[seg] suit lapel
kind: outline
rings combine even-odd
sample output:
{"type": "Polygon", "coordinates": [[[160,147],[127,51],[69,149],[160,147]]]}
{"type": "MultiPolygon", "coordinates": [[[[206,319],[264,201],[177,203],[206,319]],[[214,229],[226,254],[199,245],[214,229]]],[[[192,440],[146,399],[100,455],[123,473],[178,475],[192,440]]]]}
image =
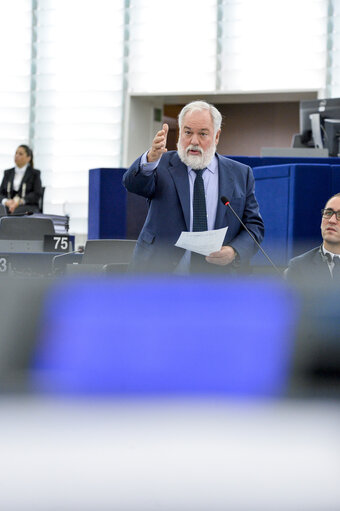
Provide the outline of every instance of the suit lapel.
{"type": "Polygon", "coordinates": [[[31,168],[29,165],[26,169],[22,179],[20,187],[21,187],[23,183],[27,181],[31,173],[31,168]]]}
{"type": "Polygon", "coordinates": [[[9,183],[10,181],[13,188],[14,177],[14,174],[15,170],[13,167],[11,170],[10,168],[8,179],[9,183]]]}
{"type": "Polygon", "coordinates": [[[14,173],[15,169],[13,168],[11,169],[10,169],[8,173],[7,188],[7,196],[10,197],[14,196],[13,192],[14,188],[14,173]]]}
{"type": "Polygon", "coordinates": [[[321,272],[321,278],[329,278],[329,280],[332,280],[332,278],[328,265],[326,258],[322,255],[321,250],[321,245],[319,249],[319,250],[315,252],[312,259],[313,263],[316,266],[315,270],[317,273],[319,277],[321,272]]]}
{"type": "Polygon", "coordinates": [[[175,185],[183,212],[186,225],[188,232],[190,228],[190,195],[189,180],[187,168],[185,164],[181,162],[181,161],[176,153],[170,162],[169,171],[174,181],[175,185]]]}
{"type": "Polygon", "coordinates": [[[229,200],[232,198],[234,191],[234,181],[230,171],[228,171],[228,163],[226,159],[217,154],[218,160],[219,184],[219,193],[215,224],[215,230],[223,227],[226,225],[225,218],[228,213],[227,209],[220,199],[223,196],[227,197],[229,200]]]}
{"type": "MultiPolygon", "coordinates": [[[[25,183],[27,183],[32,172],[32,170],[31,166],[28,166],[26,169],[20,184],[19,189],[18,191],[20,195],[22,194],[22,190],[24,182],[25,183]]],[[[26,192],[27,194],[27,191],[26,192]]]]}

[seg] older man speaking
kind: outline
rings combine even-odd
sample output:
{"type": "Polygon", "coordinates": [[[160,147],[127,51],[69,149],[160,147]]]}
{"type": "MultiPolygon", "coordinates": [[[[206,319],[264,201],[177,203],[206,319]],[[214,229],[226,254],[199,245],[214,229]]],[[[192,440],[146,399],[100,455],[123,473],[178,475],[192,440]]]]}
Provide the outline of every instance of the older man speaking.
{"type": "Polygon", "coordinates": [[[250,167],[217,154],[216,149],[220,136],[222,118],[220,113],[214,106],[202,101],[194,101],[183,108],[178,116],[179,128],[178,151],[167,151],[168,124],[164,124],[162,129],[154,137],[151,148],[133,163],[123,177],[123,183],[128,191],[146,197],[149,202],[149,211],[144,225],[139,236],[133,260],[133,268],[137,270],[174,272],[207,271],[213,268],[229,273],[248,265],[250,259],[257,249],[256,245],[231,210],[222,203],[221,197],[228,197],[231,206],[259,244],[262,240],[264,228],[255,194],[253,173],[250,167]],[[183,250],[184,249],[174,246],[182,231],[203,231],[228,227],[222,248],[206,257],[183,250]]]}

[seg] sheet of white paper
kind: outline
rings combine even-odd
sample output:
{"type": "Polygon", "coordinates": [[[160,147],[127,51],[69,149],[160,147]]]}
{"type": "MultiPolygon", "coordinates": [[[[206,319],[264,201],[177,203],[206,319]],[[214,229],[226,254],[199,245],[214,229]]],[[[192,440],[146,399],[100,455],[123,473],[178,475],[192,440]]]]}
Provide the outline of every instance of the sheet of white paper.
{"type": "Polygon", "coordinates": [[[228,227],[227,227],[216,230],[213,230],[197,232],[182,232],[175,245],[176,246],[207,256],[213,252],[218,251],[221,249],[228,227]]]}

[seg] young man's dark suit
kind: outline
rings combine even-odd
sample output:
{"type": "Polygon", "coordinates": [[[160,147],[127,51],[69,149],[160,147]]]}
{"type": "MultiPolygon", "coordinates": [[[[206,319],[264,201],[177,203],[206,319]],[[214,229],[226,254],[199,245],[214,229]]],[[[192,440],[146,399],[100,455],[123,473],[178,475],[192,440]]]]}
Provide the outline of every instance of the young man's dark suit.
{"type": "Polygon", "coordinates": [[[327,257],[323,253],[320,246],[313,249],[294,258],[289,261],[289,265],[285,274],[286,278],[293,283],[299,282],[301,283],[310,284],[311,278],[313,282],[332,282],[333,280],[328,266],[327,257]]]}
{"type": "MultiPolygon", "coordinates": [[[[190,194],[188,173],[186,165],[180,160],[177,151],[169,151],[162,156],[155,172],[150,176],[142,175],[140,167],[140,158],[136,160],[123,176],[123,183],[128,191],[146,197],[150,202],[147,218],[138,239],[134,256],[133,267],[140,270],[153,270],[174,271],[185,251],[174,246],[182,231],[190,231],[190,194]]],[[[221,196],[227,197],[230,201],[231,205],[260,244],[265,230],[254,191],[254,177],[250,167],[217,154],[219,169],[219,190],[217,200],[218,204],[214,229],[228,226],[228,230],[223,244],[231,246],[237,251],[241,265],[247,265],[253,254],[257,251],[257,247],[230,210],[219,201],[221,196]]],[[[230,265],[217,268],[228,272],[230,265]]],[[[207,267],[214,267],[218,265],[206,263],[207,267]]]]}
{"type": "Polygon", "coordinates": [[[40,170],[35,169],[30,166],[28,166],[21,182],[19,189],[14,191],[13,184],[15,172],[14,168],[9,169],[4,171],[4,176],[0,188],[0,204],[4,198],[14,198],[16,191],[20,197],[25,199],[25,205],[16,207],[15,213],[19,212],[19,208],[23,210],[37,212],[39,211],[39,201],[42,196],[42,187],[41,183],[40,170]],[[25,184],[25,196],[22,197],[24,182],[25,184]],[[8,183],[10,183],[10,192],[8,195],[8,183]]]}

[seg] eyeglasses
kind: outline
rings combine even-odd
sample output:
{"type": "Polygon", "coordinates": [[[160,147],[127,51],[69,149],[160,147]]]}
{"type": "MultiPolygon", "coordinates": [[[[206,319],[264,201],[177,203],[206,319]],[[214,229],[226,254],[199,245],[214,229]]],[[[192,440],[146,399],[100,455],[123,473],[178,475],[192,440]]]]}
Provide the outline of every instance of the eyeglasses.
{"type": "Polygon", "coordinates": [[[336,211],[332,210],[334,209],[328,208],[330,209],[322,209],[321,212],[323,218],[325,218],[329,219],[334,215],[335,215],[337,220],[340,220],[340,210],[336,211]]]}

